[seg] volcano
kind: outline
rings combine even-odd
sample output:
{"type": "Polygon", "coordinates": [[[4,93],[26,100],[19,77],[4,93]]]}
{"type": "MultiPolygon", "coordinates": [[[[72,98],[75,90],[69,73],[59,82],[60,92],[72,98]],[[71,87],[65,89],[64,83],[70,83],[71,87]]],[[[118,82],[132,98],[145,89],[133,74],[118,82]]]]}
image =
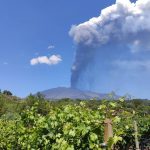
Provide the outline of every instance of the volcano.
{"type": "MultiPolygon", "coordinates": [[[[105,98],[109,98],[108,94],[102,94],[94,92],[88,91],[83,91],[78,89],[63,87],[57,87],[59,88],[54,88],[47,90],[39,92],[47,99],[54,100],[58,100],[62,99],[67,98],[75,100],[75,99],[88,100],[93,99],[100,100],[105,98]]],[[[114,96],[114,99],[118,99],[118,96],[114,96]]]]}

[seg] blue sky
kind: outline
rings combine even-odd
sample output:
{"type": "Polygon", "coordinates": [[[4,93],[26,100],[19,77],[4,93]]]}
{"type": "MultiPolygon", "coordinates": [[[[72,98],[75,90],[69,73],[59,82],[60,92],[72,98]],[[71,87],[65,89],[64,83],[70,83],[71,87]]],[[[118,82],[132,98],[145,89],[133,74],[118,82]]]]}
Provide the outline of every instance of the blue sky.
{"type": "Polygon", "coordinates": [[[0,1],[0,55],[0,68],[1,72],[0,79],[0,87],[2,90],[7,89],[12,91],[15,95],[22,96],[26,96],[31,92],[33,93],[42,90],[59,86],[70,86],[70,82],[71,66],[73,62],[73,58],[75,51],[72,40],[68,34],[72,24],[78,24],[85,21],[94,16],[98,15],[101,9],[113,3],[113,1],[109,1],[109,3],[104,0],[99,1],[97,0],[93,1],[81,0],[72,1],[68,0],[67,1],[53,0],[28,0],[24,1],[16,0],[6,0],[4,1],[0,1]],[[30,65],[30,60],[35,57],[40,56],[45,56],[52,55],[57,54],[61,55],[63,61],[59,64],[50,66],[44,64],[33,66],[30,65]],[[49,45],[53,45],[56,47],[53,49],[48,49],[49,45]]]}
{"type": "MultiPolygon", "coordinates": [[[[70,86],[71,70],[72,64],[73,64],[76,47],[73,43],[73,39],[68,35],[72,25],[77,25],[86,21],[95,16],[99,16],[101,9],[105,8],[115,3],[115,0],[77,0],[73,1],[67,0],[63,1],[57,0],[28,0],[24,1],[16,0],[6,0],[4,1],[0,1],[0,49],[0,68],[1,72],[0,77],[0,89],[4,90],[5,89],[12,91],[15,95],[23,97],[35,92],[60,86],[70,86]],[[57,64],[50,64],[50,62],[46,64],[42,64],[38,57],[45,56],[46,61],[50,61],[51,56],[60,56],[61,61],[57,64]],[[32,59],[35,59],[33,65],[30,64],[32,59]]],[[[133,74],[127,77],[123,76],[121,80],[116,83],[118,77],[117,75],[111,80],[111,74],[106,78],[106,67],[105,64],[102,68],[100,65],[101,73],[105,73],[98,79],[101,86],[92,88],[96,91],[104,92],[109,92],[113,90],[120,94],[131,93],[132,95],[136,95],[140,97],[148,97],[150,98],[148,90],[149,86],[144,84],[148,82],[145,80],[149,79],[149,74],[143,73],[141,77],[146,79],[139,81],[139,76],[134,79],[136,83],[138,79],[138,84],[132,85],[127,83],[131,83],[131,78],[133,74]],[[136,86],[141,83],[142,89],[136,86]],[[115,77],[116,81],[112,81],[115,77]]],[[[117,59],[115,62],[122,70],[115,69],[112,71],[116,72],[113,75],[117,73],[124,73],[121,67],[129,66],[130,62],[125,60],[121,61],[117,59]]],[[[139,62],[137,58],[142,55],[145,58],[147,54],[137,54],[134,58],[136,57],[136,64],[143,65],[143,62],[139,62]]],[[[103,53],[102,59],[108,59],[107,53],[103,53]]],[[[131,57],[129,53],[125,54],[125,58],[131,57]]],[[[135,59],[131,64],[135,66],[135,59]]],[[[115,55],[113,51],[109,53],[115,55]]],[[[114,46],[110,47],[111,50],[114,46]]],[[[113,67],[111,67],[111,72],[113,67]]]]}

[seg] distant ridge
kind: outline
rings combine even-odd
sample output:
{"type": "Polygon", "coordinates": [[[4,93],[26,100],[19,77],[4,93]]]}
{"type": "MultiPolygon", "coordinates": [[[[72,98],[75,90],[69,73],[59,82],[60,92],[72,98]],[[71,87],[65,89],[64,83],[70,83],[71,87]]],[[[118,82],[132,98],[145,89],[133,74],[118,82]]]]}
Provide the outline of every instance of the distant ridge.
{"type": "MultiPolygon", "coordinates": [[[[78,89],[63,87],[57,87],[59,88],[54,88],[47,90],[39,92],[47,99],[58,100],[66,98],[73,99],[81,99],[81,100],[85,99],[89,100],[92,99],[96,99],[100,100],[106,98],[108,98],[108,94],[101,94],[94,92],[87,91],[83,91],[78,89]]],[[[117,98],[118,98],[118,96],[114,96],[117,98]]]]}

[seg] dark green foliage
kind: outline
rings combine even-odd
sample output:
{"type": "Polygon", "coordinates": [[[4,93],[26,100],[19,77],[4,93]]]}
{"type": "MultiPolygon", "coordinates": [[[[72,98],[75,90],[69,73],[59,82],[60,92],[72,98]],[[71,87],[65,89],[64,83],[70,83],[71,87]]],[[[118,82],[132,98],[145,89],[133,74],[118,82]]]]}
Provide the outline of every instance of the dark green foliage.
{"type": "Polygon", "coordinates": [[[6,90],[4,90],[3,93],[5,95],[12,96],[13,95],[10,91],[6,90]]]}
{"type": "Polygon", "coordinates": [[[101,150],[100,145],[103,141],[104,125],[103,123],[106,118],[112,119],[113,123],[114,136],[109,142],[109,149],[113,145],[122,149],[129,148],[134,142],[134,135],[133,120],[136,120],[138,124],[139,135],[139,139],[143,137],[147,137],[150,133],[150,101],[146,100],[132,100],[124,101],[123,98],[117,101],[113,100],[113,101],[102,100],[102,101],[91,100],[87,101],[64,99],[60,101],[49,101],[45,100],[43,96],[39,94],[35,95],[29,95],[26,99],[21,100],[16,97],[4,94],[0,94],[0,149],[28,150],[32,149],[47,150],[51,149],[58,150],[82,150],[88,149],[101,150]]]}

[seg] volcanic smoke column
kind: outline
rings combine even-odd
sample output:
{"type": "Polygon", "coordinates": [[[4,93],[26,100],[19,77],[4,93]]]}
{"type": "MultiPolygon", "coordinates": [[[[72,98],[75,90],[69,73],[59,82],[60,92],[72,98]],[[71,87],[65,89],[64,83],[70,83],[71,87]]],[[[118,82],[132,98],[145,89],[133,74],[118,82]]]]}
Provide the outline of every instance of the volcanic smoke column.
{"type": "MultiPolygon", "coordinates": [[[[73,66],[72,65],[71,87],[76,88],[80,88],[84,81],[90,85],[90,77],[92,78],[93,71],[92,68],[101,65],[102,61],[97,61],[98,58],[101,59],[104,57],[101,55],[105,55],[112,51],[112,47],[115,47],[118,58],[112,56],[108,62],[111,65],[117,65],[117,62],[125,66],[129,60],[125,57],[121,57],[123,53],[128,53],[128,57],[130,54],[130,60],[133,67],[136,61],[135,58],[135,54],[139,56],[138,58],[139,65],[142,64],[143,59],[140,55],[141,53],[150,52],[150,0],[137,0],[134,4],[128,0],[116,0],[115,4],[106,8],[102,10],[100,16],[92,18],[88,21],[78,25],[73,25],[69,33],[69,34],[73,39],[76,45],[76,54],[73,66]],[[106,54],[104,50],[107,52],[106,54]],[[111,49],[110,47],[111,44],[111,49]]],[[[146,61],[150,61],[148,57],[146,61]]]]}

